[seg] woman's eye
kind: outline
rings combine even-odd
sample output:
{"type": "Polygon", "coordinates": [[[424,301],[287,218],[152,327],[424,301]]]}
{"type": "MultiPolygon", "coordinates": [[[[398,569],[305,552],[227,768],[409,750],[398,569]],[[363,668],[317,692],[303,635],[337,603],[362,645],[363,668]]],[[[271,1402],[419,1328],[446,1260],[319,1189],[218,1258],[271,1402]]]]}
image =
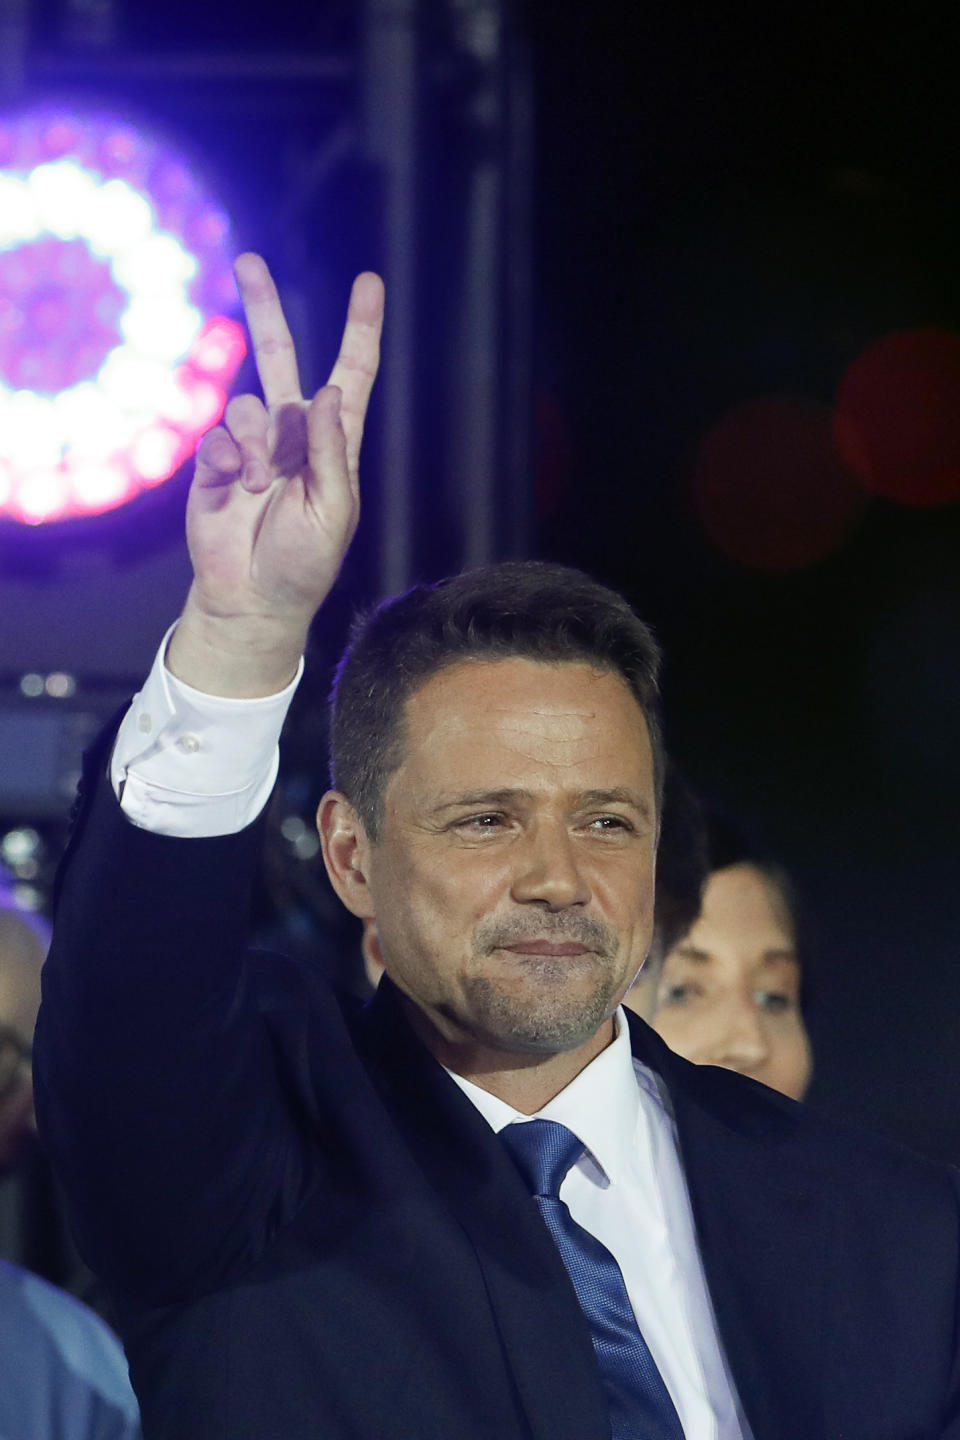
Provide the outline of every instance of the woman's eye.
{"type": "Polygon", "coordinates": [[[664,1005],[684,1005],[692,996],[692,987],[687,984],[676,983],[668,986],[663,993],[660,1003],[664,1005]]]}
{"type": "Polygon", "coordinates": [[[794,1008],[796,1003],[791,996],[782,992],[758,991],[755,996],[756,1003],[769,1014],[781,1014],[794,1008]]]}

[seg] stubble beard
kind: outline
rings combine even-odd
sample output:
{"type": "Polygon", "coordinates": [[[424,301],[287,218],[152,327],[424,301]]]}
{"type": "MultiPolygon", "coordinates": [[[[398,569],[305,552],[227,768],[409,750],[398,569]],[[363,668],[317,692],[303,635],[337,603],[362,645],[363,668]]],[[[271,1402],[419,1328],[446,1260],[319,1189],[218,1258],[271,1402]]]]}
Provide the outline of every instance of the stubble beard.
{"type": "Polygon", "coordinates": [[[474,939],[474,952],[479,962],[476,971],[465,979],[463,989],[469,1026],[475,1038],[496,1049],[517,1054],[551,1055],[576,1049],[590,1039],[610,1017],[618,1003],[621,976],[616,961],[620,946],[617,935],[594,917],[544,914],[537,923],[535,938],[557,942],[577,942],[589,948],[576,956],[526,955],[516,957],[521,979],[498,975],[495,967],[482,962],[513,942],[533,938],[530,920],[488,921],[479,926],[474,939]]]}

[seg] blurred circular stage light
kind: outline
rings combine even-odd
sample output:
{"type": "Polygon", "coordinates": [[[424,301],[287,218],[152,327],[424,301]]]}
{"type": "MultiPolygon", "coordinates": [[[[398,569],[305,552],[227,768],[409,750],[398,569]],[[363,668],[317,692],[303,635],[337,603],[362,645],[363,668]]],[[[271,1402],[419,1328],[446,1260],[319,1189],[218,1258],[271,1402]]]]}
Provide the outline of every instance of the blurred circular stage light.
{"type": "Polygon", "coordinates": [[[960,333],[932,328],[890,333],[864,350],[846,371],[837,392],[835,427],[838,445],[850,467],[872,492],[912,506],[933,507],[960,501],[960,333]]]}
{"type": "Polygon", "coordinates": [[[137,128],[101,111],[84,114],[46,107],[0,118],[0,515],[32,526],[111,510],[170,477],[190,454],[201,434],[220,417],[246,348],[245,334],[235,318],[231,228],[226,215],[184,158],[137,128]]]}
{"type": "Polygon", "coordinates": [[[770,573],[794,572],[822,560],[844,544],[865,507],[865,493],[836,450],[830,407],[800,397],[771,397],[743,403],[721,417],[701,442],[694,475],[694,503],[701,523],[715,547],[742,566],[770,573]]]}

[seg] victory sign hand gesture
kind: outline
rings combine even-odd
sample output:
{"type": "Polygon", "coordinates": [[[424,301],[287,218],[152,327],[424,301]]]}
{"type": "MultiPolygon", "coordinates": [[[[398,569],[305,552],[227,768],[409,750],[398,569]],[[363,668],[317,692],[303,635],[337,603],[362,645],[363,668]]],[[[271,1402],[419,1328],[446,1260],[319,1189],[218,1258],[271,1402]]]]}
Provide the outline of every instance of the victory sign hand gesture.
{"type": "Polygon", "coordinates": [[[221,695],[265,695],[282,688],[293,675],[311,619],[332,586],[357,525],[359,513],[358,461],[367,406],[377,368],[383,312],[383,286],[378,276],[365,272],[354,281],[340,351],[327,384],[309,401],[302,396],[294,348],[270,272],[261,257],[246,253],[236,261],[236,273],[264,398],[244,394],[230,401],[222,424],[208,433],[199,448],[187,510],[187,538],[195,575],[183,617],[172,639],[166,662],[176,675],[198,688],[221,695]]]}

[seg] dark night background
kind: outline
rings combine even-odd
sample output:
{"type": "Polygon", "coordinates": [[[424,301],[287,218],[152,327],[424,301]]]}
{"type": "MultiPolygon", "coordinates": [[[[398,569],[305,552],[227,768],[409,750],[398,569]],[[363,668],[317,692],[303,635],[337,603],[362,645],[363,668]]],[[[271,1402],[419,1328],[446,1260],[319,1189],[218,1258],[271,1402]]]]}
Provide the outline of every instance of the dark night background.
{"type": "Polygon", "coordinates": [[[861,511],[844,542],[818,563],[773,575],[723,559],[695,519],[691,481],[702,436],[736,404],[775,396],[832,405],[843,373],[868,344],[893,331],[958,326],[957,20],[942,6],[902,13],[862,5],[758,7],[753,14],[724,7],[654,6],[628,14],[614,5],[560,5],[538,11],[537,51],[540,58],[539,227],[540,362],[569,421],[570,468],[539,528],[541,547],[621,584],[656,625],[666,648],[669,738],[694,782],[753,824],[796,873],[815,927],[815,1103],[831,1106],[936,1154],[960,1158],[957,1055],[960,1038],[960,899],[957,892],[960,705],[958,547],[958,506],[922,509],[876,498],[861,511]]]}
{"type": "MultiPolygon", "coordinates": [[[[837,391],[857,356],[894,331],[960,331],[957,61],[959,26],[946,5],[892,12],[850,3],[745,9],[557,0],[513,12],[530,37],[536,105],[534,187],[536,484],[526,505],[526,552],[578,564],[625,590],[665,642],[668,734],[691,781],[753,827],[796,875],[814,936],[814,1100],[936,1155],[960,1161],[960,997],[957,809],[960,805],[960,574],[960,482],[960,385],[948,338],[941,346],[935,457],[946,476],[945,503],[921,506],[900,473],[900,499],[867,495],[829,451],[837,391]],[[720,470],[704,471],[709,436],[735,412],[746,426],[720,470]]],[[[184,479],[85,537],[0,536],[0,671],[60,666],[107,681],[136,681],[182,594],[187,572],[178,538],[184,479]]],[[[375,236],[376,186],[360,167],[333,185],[324,203],[290,204],[289,173],[276,159],[328,126],[350,84],[273,83],[255,94],[224,82],[215,99],[171,80],[137,88],[137,103],[207,155],[237,214],[241,243],[262,248],[283,275],[310,261],[315,293],[335,297],[312,321],[313,351],[327,353],[349,269],[381,261],[375,236]]],[[[352,6],[230,8],[177,2],[120,11],[117,43],[169,51],[312,52],[353,42],[352,6]]],[[[341,598],[317,641],[316,695],[350,600],[372,596],[367,554],[376,536],[379,450],[375,417],[367,470],[368,506],[341,598]]],[[[431,579],[458,562],[445,538],[444,474],[425,481],[417,575],[431,579]]],[[[424,412],[444,402],[429,343],[415,358],[424,412]]],[[[69,53],[61,6],[40,7],[47,54],[69,53]]],[[[321,742],[302,720],[292,770],[321,742]]],[[[439,295],[455,273],[438,265],[439,295]]]]}

